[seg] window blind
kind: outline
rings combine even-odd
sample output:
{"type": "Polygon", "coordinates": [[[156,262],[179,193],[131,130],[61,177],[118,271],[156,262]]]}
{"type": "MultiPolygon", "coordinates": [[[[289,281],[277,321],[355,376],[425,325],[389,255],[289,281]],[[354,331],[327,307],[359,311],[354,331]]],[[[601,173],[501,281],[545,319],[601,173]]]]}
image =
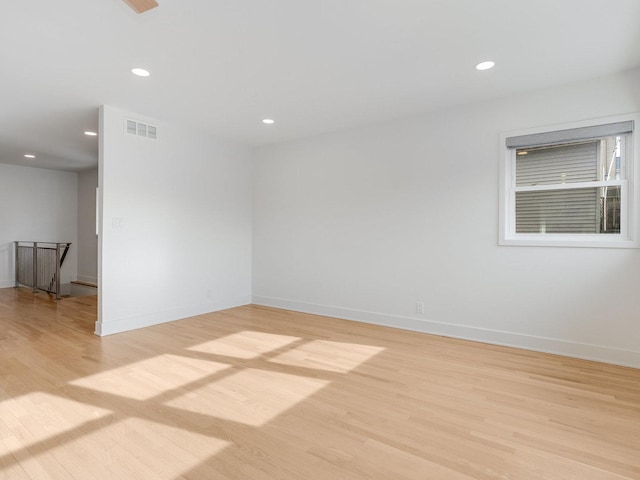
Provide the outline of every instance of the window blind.
{"type": "Polygon", "coordinates": [[[509,137],[506,138],[506,144],[507,148],[516,148],[533,147],[574,142],[611,136],[622,135],[633,132],[634,128],[634,120],[585,127],[532,134],[509,137]]]}

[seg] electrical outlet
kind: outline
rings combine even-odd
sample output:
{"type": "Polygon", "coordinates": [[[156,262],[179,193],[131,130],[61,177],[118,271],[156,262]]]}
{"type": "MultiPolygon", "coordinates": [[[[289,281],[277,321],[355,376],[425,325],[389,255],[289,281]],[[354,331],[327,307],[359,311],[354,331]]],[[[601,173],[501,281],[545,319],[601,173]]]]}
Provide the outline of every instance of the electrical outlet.
{"type": "Polygon", "coordinates": [[[112,231],[117,232],[123,231],[125,227],[125,219],[123,218],[112,218],[112,231]]]}
{"type": "Polygon", "coordinates": [[[424,314],[424,302],[416,302],[416,313],[420,314],[424,314]]]}

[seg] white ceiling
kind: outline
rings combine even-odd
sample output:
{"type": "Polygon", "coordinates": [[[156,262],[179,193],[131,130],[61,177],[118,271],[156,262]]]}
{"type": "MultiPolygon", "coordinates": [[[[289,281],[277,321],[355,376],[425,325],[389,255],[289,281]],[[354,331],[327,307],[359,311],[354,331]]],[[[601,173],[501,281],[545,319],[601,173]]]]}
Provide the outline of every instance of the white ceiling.
{"type": "Polygon", "coordinates": [[[9,0],[0,2],[0,162],[75,170],[97,164],[97,139],[84,136],[83,131],[97,128],[97,107],[104,103],[164,121],[184,124],[214,135],[256,145],[281,141],[475,101],[606,75],[640,66],[640,0],[159,0],[160,7],[139,16],[120,0],[9,0]],[[487,73],[474,70],[476,62],[492,58],[498,65],[487,73]],[[145,79],[130,75],[133,66],[146,67],[153,75],[145,79]],[[271,127],[260,123],[267,116],[277,120],[271,127]],[[37,160],[25,161],[23,153],[36,153],[37,160]]]}

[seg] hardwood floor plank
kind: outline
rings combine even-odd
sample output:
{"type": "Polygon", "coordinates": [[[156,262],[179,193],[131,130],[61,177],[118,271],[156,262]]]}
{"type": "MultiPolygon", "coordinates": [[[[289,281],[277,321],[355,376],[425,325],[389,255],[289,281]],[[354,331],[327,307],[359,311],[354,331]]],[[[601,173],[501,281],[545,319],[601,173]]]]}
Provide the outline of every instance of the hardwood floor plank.
{"type": "Polygon", "coordinates": [[[410,332],[265,307],[246,306],[102,338],[93,335],[97,301],[95,297],[66,298],[57,303],[45,294],[32,295],[27,289],[0,289],[0,479],[117,479],[388,480],[640,480],[640,370],[509,348],[410,332]]]}

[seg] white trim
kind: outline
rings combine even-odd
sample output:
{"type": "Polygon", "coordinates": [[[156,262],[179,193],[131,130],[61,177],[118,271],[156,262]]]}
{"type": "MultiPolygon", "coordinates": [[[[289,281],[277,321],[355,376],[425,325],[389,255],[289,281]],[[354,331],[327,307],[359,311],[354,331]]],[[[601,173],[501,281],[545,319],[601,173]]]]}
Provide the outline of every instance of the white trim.
{"type": "Polygon", "coordinates": [[[629,239],[613,240],[616,238],[623,238],[619,235],[585,235],[580,238],[576,238],[576,236],[557,234],[534,234],[527,235],[519,233],[517,238],[500,238],[499,245],[505,246],[542,246],[553,247],[600,248],[620,248],[624,249],[635,248],[640,248],[639,242],[629,239]]]}
{"type": "Polygon", "coordinates": [[[252,296],[253,304],[280,308],[295,311],[384,326],[418,332],[524,349],[625,366],[640,368],[640,351],[624,350],[605,346],[579,343],[556,339],[481,328],[387,314],[301,302],[277,298],[260,296],[252,296]]]}
{"type": "Polygon", "coordinates": [[[142,315],[122,318],[107,322],[97,321],[95,325],[95,335],[104,336],[123,332],[142,328],[168,322],[184,319],[186,318],[250,304],[251,300],[250,296],[244,296],[214,303],[205,303],[142,315]]]}
{"type": "Polygon", "coordinates": [[[0,280],[0,288],[10,288],[15,287],[15,280],[11,280],[7,279],[8,280],[0,280]]]}
{"type": "Polygon", "coordinates": [[[68,294],[74,297],[89,296],[97,295],[97,287],[94,287],[82,284],[74,283],[70,283],[72,284],[68,284],[69,288],[68,294]]]}
{"type": "Polygon", "coordinates": [[[628,182],[625,180],[613,180],[609,181],[578,182],[573,183],[542,185],[540,185],[514,187],[514,192],[546,191],[559,190],[566,190],[581,189],[605,187],[613,187],[618,186],[622,187],[628,182]]]}
{"type": "Polygon", "coordinates": [[[97,276],[95,277],[91,276],[77,275],[77,281],[94,284],[97,285],[98,281],[97,276]]]}
{"type": "Polygon", "coordinates": [[[640,248],[640,209],[635,204],[635,190],[640,183],[640,168],[634,168],[640,158],[640,113],[630,113],[621,115],[550,126],[540,127],[501,133],[499,150],[501,154],[499,173],[499,221],[498,244],[506,246],[592,247],[609,248],[640,248]],[[592,182],[583,184],[569,183],[562,187],[515,187],[513,166],[515,154],[515,150],[506,147],[507,138],[622,122],[633,120],[636,127],[630,142],[625,142],[625,156],[626,180],[620,181],[592,182]],[[608,185],[620,184],[622,188],[622,229],[621,234],[600,234],[596,235],[574,234],[516,234],[511,211],[515,204],[515,191],[548,190],[556,188],[578,188],[604,186],[605,182],[608,185]]]}

